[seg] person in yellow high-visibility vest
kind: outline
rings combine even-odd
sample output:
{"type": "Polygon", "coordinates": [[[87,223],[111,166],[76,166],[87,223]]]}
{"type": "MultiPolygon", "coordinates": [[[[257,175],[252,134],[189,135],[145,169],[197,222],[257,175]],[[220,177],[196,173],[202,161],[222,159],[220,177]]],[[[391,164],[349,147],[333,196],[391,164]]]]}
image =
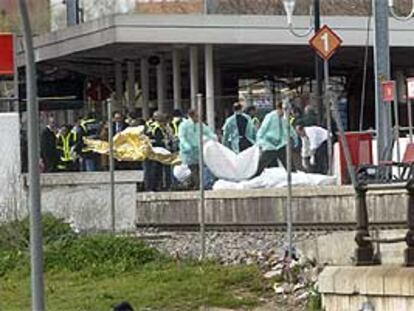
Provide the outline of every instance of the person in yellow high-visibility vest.
{"type": "Polygon", "coordinates": [[[63,171],[74,171],[78,170],[78,164],[77,146],[78,140],[76,131],[70,129],[70,126],[64,125],[60,130],[57,136],[57,148],[59,155],[58,170],[63,171]]]}

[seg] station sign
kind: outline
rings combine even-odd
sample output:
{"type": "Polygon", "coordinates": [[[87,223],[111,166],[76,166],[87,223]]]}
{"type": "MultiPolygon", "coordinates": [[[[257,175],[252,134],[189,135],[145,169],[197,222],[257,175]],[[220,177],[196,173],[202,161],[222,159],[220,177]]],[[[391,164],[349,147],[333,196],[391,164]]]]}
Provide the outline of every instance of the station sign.
{"type": "Polygon", "coordinates": [[[407,78],[407,91],[408,99],[414,99],[414,77],[410,77],[412,78],[407,78]]]}
{"type": "Polygon", "coordinates": [[[390,80],[388,81],[384,81],[381,83],[382,89],[382,93],[383,101],[386,102],[390,102],[394,101],[395,97],[396,88],[396,84],[395,81],[390,80]]]}
{"type": "Polygon", "coordinates": [[[319,55],[322,58],[326,61],[328,61],[341,45],[343,41],[331,28],[326,25],[324,25],[320,30],[316,32],[314,36],[310,39],[309,43],[315,50],[319,55]]]}
{"type": "Polygon", "coordinates": [[[0,76],[5,75],[13,75],[14,73],[15,68],[14,63],[14,38],[13,34],[9,33],[0,33],[0,76]]]}

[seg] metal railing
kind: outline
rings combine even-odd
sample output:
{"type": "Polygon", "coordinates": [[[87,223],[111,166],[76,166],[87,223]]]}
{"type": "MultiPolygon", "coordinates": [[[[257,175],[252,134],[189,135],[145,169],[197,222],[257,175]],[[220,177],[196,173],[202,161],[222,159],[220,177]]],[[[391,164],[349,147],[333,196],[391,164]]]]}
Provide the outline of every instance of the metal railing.
{"type": "Polygon", "coordinates": [[[412,177],[407,183],[376,185],[361,185],[356,188],[356,219],[357,223],[355,241],[357,245],[355,252],[356,265],[364,266],[371,265],[376,265],[381,263],[380,253],[374,253],[374,248],[373,243],[384,244],[389,244],[405,242],[407,243],[407,247],[404,253],[404,262],[406,266],[414,267],[414,185],[412,177]],[[408,230],[406,236],[394,238],[371,238],[369,231],[369,221],[367,201],[367,192],[372,191],[401,190],[399,189],[406,189],[408,197],[407,204],[407,224],[408,230]]]}

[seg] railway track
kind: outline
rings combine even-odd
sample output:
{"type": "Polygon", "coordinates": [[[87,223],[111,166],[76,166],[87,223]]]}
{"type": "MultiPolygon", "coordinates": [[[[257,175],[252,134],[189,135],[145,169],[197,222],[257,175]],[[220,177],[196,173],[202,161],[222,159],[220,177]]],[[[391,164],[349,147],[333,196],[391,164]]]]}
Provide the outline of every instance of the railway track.
{"type": "MultiPolygon", "coordinates": [[[[288,229],[285,223],[274,223],[252,224],[245,223],[241,224],[234,223],[228,224],[225,223],[221,224],[205,224],[206,231],[221,232],[284,232],[288,229]]],[[[327,231],[331,232],[340,231],[352,231],[356,229],[356,223],[351,222],[347,223],[343,222],[327,223],[306,223],[302,222],[300,223],[294,223],[293,227],[295,231],[304,232],[314,232],[327,231]]],[[[199,224],[194,223],[188,224],[162,223],[164,224],[137,224],[136,227],[139,230],[150,230],[168,232],[197,232],[200,228],[199,224]]],[[[396,222],[384,222],[370,223],[370,230],[382,230],[403,229],[407,229],[407,223],[402,221],[400,222],[394,221],[396,222]]]]}

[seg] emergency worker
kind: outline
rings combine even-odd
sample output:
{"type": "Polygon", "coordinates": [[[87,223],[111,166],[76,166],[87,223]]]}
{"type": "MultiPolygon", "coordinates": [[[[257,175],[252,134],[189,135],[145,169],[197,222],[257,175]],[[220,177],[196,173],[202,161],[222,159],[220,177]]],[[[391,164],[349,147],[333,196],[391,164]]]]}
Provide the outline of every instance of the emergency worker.
{"type": "Polygon", "coordinates": [[[175,109],[172,115],[171,127],[173,131],[174,136],[177,137],[178,137],[179,127],[184,118],[183,119],[183,114],[180,109],[175,109]]]}
{"type": "Polygon", "coordinates": [[[74,171],[78,170],[77,159],[77,149],[76,151],[78,140],[76,131],[70,129],[70,125],[63,125],[56,137],[57,143],[57,148],[59,155],[58,170],[63,171],[74,171]]]}
{"type": "Polygon", "coordinates": [[[326,129],[316,126],[304,127],[303,124],[299,124],[295,127],[297,132],[302,141],[302,150],[301,154],[304,168],[310,173],[327,174],[328,170],[328,146],[327,144],[329,133],[326,129]]]}
{"type": "MultiPolygon", "coordinates": [[[[289,123],[291,136],[292,137],[288,138],[287,130],[288,122],[284,116],[284,112],[282,103],[278,103],[276,109],[266,115],[260,128],[257,134],[257,143],[261,149],[262,152],[259,164],[257,175],[261,174],[265,168],[278,166],[278,161],[280,161],[285,168],[287,167],[286,163],[286,147],[289,139],[293,139],[293,146],[297,145],[299,141],[296,132],[289,123]]],[[[292,171],[296,171],[293,162],[292,164],[292,171]]]]}
{"type": "Polygon", "coordinates": [[[181,123],[182,123],[184,119],[182,111],[178,109],[174,111],[172,115],[172,119],[170,123],[171,133],[172,131],[171,144],[171,151],[176,153],[179,149],[179,138],[178,140],[179,132],[179,127],[181,123]]]}
{"type": "Polygon", "coordinates": [[[57,125],[56,120],[52,117],[48,117],[48,123],[45,129],[42,130],[40,143],[41,159],[43,166],[43,172],[53,172],[57,170],[57,166],[59,159],[59,154],[57,150],[56,141],[56,133],[57,125]]]}
{"type": "MultiPolygon", "coordinates": [[[[200,122],[198,114],[195,110],[190,110],[188,113],[188,118],[182,121],[179,127],[179,148],[180,156],[182,163],[190,168],[191,172],[191,188],[196,189],[199,185],[199,159],[200,145],[199,141],[200,129],[199,122],[200,122]]],[[[217,140],[217,137],[211,128],[204,124],[203,125],[203,135],[205,139],[210,139],[217,140]]]]}
{"type": "MultiPolygon", "coordinates": [[[[171,167],[163,164],[159,162],[150,160],[146,160],[144,163],[144,183],[146,191],[159,191],[163,189],[168,190],[170,189],[172,180],[171,171],[171,167]]],[[[156,111],[153,116],[152,121],[153,122],[147,123],[146,134],[151,140],[152,147],[161,147],[167,149],[168,141],[168,137],[166,125],[166,116],[161,113],[156,111]]]]}
{"type": "Polygon", "coordinates": [[[234,114],[228,118],[227,118],[223,127],[223,145],[224,145],[232,150],[236,153],[239,153],[250,147],[255,143],[256,137],[256,130],[251,117],[246,114],[242,112],[242,107],[240,103],[235,103],[233,107],[234,114]]]}
{"type": "Polygon", "coordinates": [[[260,127],[260,123],[261,124],[260,120],[257,115],[257,110],[255,106],[250,106],[245,109],[245,113],[250,116],[254,125],[257,131],[260,127]]]}
{"type": "Polygon", "coordinates": [[[119,133],[126,129],[128,126],[128,125],[125,121],[124,117],[122,113],[118,111],[115,111],[113,114],[113,122],[112,126],[113,128],[113,132],[114,136],[119,133]]]}
{"type": "Polygon", "coordinates": [[[94,139],[99,139],[101,130],[101,125],[95,117],[93,113],[89,113],[86,118],[81,119],[79,126],[80,131],[79,135],[80,143],[83,149],[82,150],[81,160],[82,164],[82,171],[97,171],[97,165],[99,157],[96,153],[89,151],[85,150],[85,147],[83,143],[83,138],[94,139]]]}

